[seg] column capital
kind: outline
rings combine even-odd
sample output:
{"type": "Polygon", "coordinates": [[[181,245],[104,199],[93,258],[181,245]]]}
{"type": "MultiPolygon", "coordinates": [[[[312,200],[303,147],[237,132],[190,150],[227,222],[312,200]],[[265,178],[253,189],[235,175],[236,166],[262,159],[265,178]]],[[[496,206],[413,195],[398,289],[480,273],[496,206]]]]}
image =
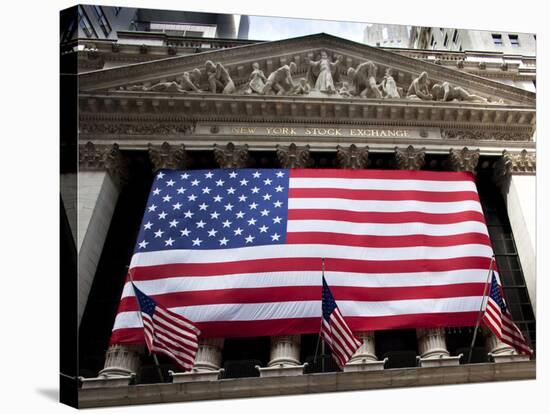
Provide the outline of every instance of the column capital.
{"type": "Polygon", "coordinates": [[[277,145],[276,150],[277,154],[281,167],[286,168],[305,168],[313,166],[313,160],[310,155],[310,149],[309,144],[301,147],[296,146],[293,142],[288,147],[286,146],[277,145]]]}
{"type": "Polygon", "coordinates": [[[185,168],[187,161],[187,156],[184,145],[170,145],[167,141],[160,145],[161,146],[149,143],[148,146],[149,157],[153,165],[153,171],[156,171],[160,169],[181,169],[185,168]]]}
{"type": "Polygon", "coordinates": [[[367,168],[368,162],[369,147],[367,146],[361,148],[356,146],[355,144],[351,144],[348,148],[343,147],[339,145],[337,147],[337,157],[340,168],[363,169],[367,168]]]}
{"type": "Polygon", "coordinates": [[[477,166],[479,160],[479,156],[480,152],[479,149],[471,150],[465,147],[461,150],[457,150],[452,147],[449,152],[449,160],[450,166],[452,171],[468,171],[474,173],[475,169],[477,166]]]}
{"type": "Polygon", "coordinates": [[[506,150],[503,151],[502,158],[503,162],[507,164],[508,168],[506,172],[510,175],[532,175],[536,174],[536,152],[528,152],[525,148],[520,152],[509,152],[506,150]]]}
{"type": "Polygon", "coordinates": [[[424,166],[425,162],[425,147],[417,150],[410,144],[406,149],[401,149],[395,146],[395,161],[399,169],[404,170],[420,170],[424,166]]]}
{"type": "Polygon", "coordinates": [[[214,155],[217,163],[219,164],[220,168],[244,168],[248,165],[249,159],[248,145],[236,146],[231,142],[225,146],[221,146],[217,144],[214,145],[214,155]]]}
{"type": "Polygon", "coordinates": [[[114,177],[121,179],[125,179],[127,176],[127,163],[121,153],[117,143],[110,145],[97,145],[90,141],[85,144],[79,145],[79,167],[80,171],[106,171],[114,177]]]}

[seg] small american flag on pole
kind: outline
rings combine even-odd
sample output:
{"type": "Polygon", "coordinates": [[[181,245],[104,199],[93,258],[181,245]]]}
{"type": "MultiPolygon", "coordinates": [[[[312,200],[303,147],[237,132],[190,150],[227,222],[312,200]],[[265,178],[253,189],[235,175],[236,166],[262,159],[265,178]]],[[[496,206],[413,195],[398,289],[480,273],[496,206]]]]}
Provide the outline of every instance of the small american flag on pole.
{"type": "Polygon", "coordinates": [[[333,296],[323,275],[322,304],[322,314],[321,335],[326,344],[329,346],[338,365],[341,368],[348,362],[351,357],[362,344],[362,342],[354,336],[344,320],[337,306],[333,296]]]}
{"type": "Polygon", "coordinates": [[[496,335],[498,339],[516,349],[519,353],[531,355],[532,351],[528,345],[520,330],[513,321],[512,317],[504,301],[501,287],[494,272],[492,273],[490,289],[484,314],[482,319],[485,325],[496,335]]]}
{"type": "Polygon", "coordinates": [[[198,337],[200,334],[200,330],[194,326],[192,322],[185,318],[163,307],[140,290],[132,283],[140,311],[144,329],[145,341],[150,353],[161,353],[171,358],[182,368],[187,371],[192,369],[198,347],[198,337]]]}

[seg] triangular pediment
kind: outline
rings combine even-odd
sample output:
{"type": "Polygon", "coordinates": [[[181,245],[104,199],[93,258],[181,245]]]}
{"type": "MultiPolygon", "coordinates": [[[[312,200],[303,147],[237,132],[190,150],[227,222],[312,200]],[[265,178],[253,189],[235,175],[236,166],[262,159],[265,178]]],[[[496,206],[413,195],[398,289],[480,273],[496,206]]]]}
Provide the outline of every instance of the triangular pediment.
{"type": "MultiPolygon", "coordinates": [[[[151,94],[185,94],[184,89],[188,89],[189,94],[199,94],[190,88],[178,88],[177,83],[181,84],[181,78],[184,73],[191,74],[193,83],[205,94],[212,95],[205,62],[210,61],[221,64],[235,85],[229,92],[235,95],[258,93],[250,89],[249,84],[254,62],[260,69],[267,78],[274,71],[292,62],[297,66],[291,76],[296,83],[303,78],[313,90],[308,93],[297,91],[301,98],[352,99],[385,98],[422,101],[424,99],[407,96],[411,85],[423,71],[427,73],[426,89],[431,92],[434,85],[448,85],[451,89],[446,102],[459,104],[466,100],[470,103],[497,105],[505,104],[535,107],[535,94],[518,88],[438,65],[404,56],[388,51],[322,33],[314,35],[284,40],[254,44],[184,56],[174,57],[86,73],[79,76],[80,91],[84,93],[107,92],[113,94],[135,92],[145,97],[151,94]],[[364,91],[360,78],[355,77],[356,69],[369,60],[376,68],[375,82],[379,86],[383,82],[388,67],[399,95],[389,96],[378,86],[384,96],[377,96],[376,91],[370,93],[367,80],[364,91]],[[312,69],[311,61],[318,61],[322,51],[327,52],[327,61],[333,63],[340,57],[341,61],[335,70],[334,85],[338,92],[326,94],[315,89],[316,68],[312,69]],[[341,89],[345,82],[351,94],[346,94],[346,88],[341,89]]],[[[297,95],[289,89],[284,91],[282,95],[297,95]]],[[[223,81],[218,92],[222,94],[223,81]]],[[[276,93],[273,88],[269,93],[276,93]]]]}

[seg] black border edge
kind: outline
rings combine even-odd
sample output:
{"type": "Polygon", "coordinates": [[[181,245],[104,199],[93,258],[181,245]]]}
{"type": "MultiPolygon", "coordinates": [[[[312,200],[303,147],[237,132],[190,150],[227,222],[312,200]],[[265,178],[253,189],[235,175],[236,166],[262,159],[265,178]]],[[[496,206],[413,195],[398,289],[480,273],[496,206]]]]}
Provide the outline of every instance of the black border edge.
{"type": "MultiPolygon", "coordinates": [[[[79,384],[78,373],[78,305],[77,254],[76,243],[67,214],[68,210],[77,211],[77,197],[75,193],[77,186],[78,159],[77,130],[78,100],[77,58],[75,53],[62,53],[63,49],[60,44],[60,119],[60,175],[64,177],[60,181],[60,306],[60,363],[59,382],[60,390],[59,394],[60,402],[75,408],[79,408],[78,397],[79,384]],[[64,200],[61,194],[66,195],[64,200]]],[[[60,11],[60,34],[64,24],[68,21],[78,18],[77,5],[60,11]]]]}

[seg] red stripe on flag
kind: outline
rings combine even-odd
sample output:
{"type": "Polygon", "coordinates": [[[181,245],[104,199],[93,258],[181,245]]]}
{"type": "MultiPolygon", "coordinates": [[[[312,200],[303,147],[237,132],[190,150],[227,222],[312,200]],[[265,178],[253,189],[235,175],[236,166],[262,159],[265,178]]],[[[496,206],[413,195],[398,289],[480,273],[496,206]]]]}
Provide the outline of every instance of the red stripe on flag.
{"type": "MultiPolygon", "coordinates": [[[[233,275],[232,274],[250,273],[318,271],[320,267],[320,258],[279,258],[277,259],[262,259],[230,262],[208,263],[183,263],[154,266],[135,267],[130,270],[135,281],[160,279],[169,277],[233,275]]],[[[490,257],[460,257],[447,259],[402,260],[388,261],[377,261],[346,259],[333,259],[327,260],[327,270],[360,273],[396,273],[419,272],[439,272],[466,269],[483,269],[489,267],[490,257]]]]}
{"type": "Polygon", "coordinates": [[[414,235],[392,236],[347,234],[323,232],[289,232],[285,241],[289,244],[313,244],[318,243],[345,246],[380,248],[391,248],[423,246],[432,247],[445,247],[470,244],[478,244],[491,246],[490,240],[487,235],[479,233],[466,233],[447,236],[435,236],[420,234],[414,235]]]}
{"type": "Polygon", "coordinates": [[[288,193],[290,198],[334,198],[354,200],[402,201],[407,200],[430,202],[451,202],[471,200],[479,202],[479,198],[476,192],[470,191],[440,192],[422,191],[410,190],[406,191],[400,190],[378,190],[327,188],[290,188],[288,193]]]}
{"type": "Polygon", "coordinates": [[[439,214],[419,212],[363,212],[333,209],[288,209],[288,220],[321,220],[342,221],[358,223],[373,223],[384,224],[407,223],[417,222],[429,224],[452,224],[469,221],[477,221],[485,224],[483,214],[477,211],[466,211],[455,213],[443,213],[439,214]]]}
{"type": "MultiPolygon", "coordinates": [[[[193,291],[154,295],[149,296],[169,308],[212,304],[243,303],[292,302],[301,301],[317,301],[321,296],[321,285],[316,286],[294,286],[259,288],[232,289],[193,291]]],[[[460,284],[427,286],[381,287],[332,286],[331,290],[336,300],[363,301],[384,301],[445,298],[475,296],[482,296],[485,283],[464,283],[460,284]]],[[[138,310],[136,299],[133,296],[122,298],[119,312],[138,310]]]]}
{"type": "Polygon", "coordinates": [[[392,170],[360,169],[356,170],[346,169],[290,169],[290,178],[341,178],[364,179],[391,180],[419,180],[442,181],[474,181],[474,177],[472,173],[468,172],[442,172],[422,171],[400,170],[392,170]]]}
{"type": "MultiPolygon", "coordinates": [[[[266,320],[238,321],[222,321],[200,322],[194,323],[203,333],[200,338],[217,337],[250,337],[257,336],[257,332],[263,332],[267,336],[319,333],[319,316],[311,318],[305,318],[266,320]]],[[[454,313],[433,313],[398,315],[375,317],[357,317],[347,316],[346,321],[352,332],[375,330],[442,327],[451,327],[474,326],[477,319],[478,312],[458,312],[454,313]]],[[[110,343],[143,343],[143,328],[124,328],[113,331],[110,343]]]]}

